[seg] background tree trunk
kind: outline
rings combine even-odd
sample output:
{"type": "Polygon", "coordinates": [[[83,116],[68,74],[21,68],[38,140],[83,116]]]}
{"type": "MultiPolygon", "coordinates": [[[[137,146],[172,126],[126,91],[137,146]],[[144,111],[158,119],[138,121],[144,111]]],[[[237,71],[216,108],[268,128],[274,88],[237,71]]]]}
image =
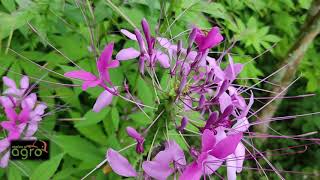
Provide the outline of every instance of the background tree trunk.
{"type": "MultiPolygon", "coordinates": [[[[285,59],[282,63],[280,67],[285,66],[283,65],[289,64],[278,75],[275,79],[275,82],[281,86],[276,86],[271,90],[278,94],[282,92],[293,80],[295,78],[295,74],[303,57],[309,46],[317,35],[320,33],[320,0],[314,0],[310,8],[305,22],[300,31],[300,34],[298,38],[295,42],[292,47],[288,52],[285,59]]],[[[258,116],[261,121],[266,121],[272,118],[281,102],[281,99],[277,99],[268,105],[265,109],[260,112],[258,116]]],[[[255,127],[257,132],[266,133],[270,122],[265,122],[255,127]]],[[[283,97],[286,93],[286,91],[281,94],[283,97]]]]}

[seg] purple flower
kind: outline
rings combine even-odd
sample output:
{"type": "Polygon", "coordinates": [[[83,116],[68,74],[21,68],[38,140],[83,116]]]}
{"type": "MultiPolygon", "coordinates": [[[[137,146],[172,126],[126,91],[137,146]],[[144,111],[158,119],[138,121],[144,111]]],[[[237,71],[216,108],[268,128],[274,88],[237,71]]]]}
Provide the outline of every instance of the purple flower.
{"type": "Polygon", "coordinates": [[[197,34],[195,40],[195,41],[198,46],[200,52],[203,52],[217,45],[222,41],[223,41],[223,37],[220,33],[220,31],[218,27],[214,27],[207,33],[199,29],[197,29],[197,34]]]}
{"type": "Polygon", "coordinates": [[[29,85],[29,78],[27,76],[23,76],[20,81],[20,88],[18,88],[15,82],[11,79],[5,76],[2,78],[4,83],[8,88],[3,92],[4,95],[8,95],[16,97],[22,97],[26,90],[28,89],[29,85]]]}
{"type": "Polygon", "coordinates": [[[28,108],[23,108],[19,115],[17,114],[13,108],[7,107],[5,109],[6,118],[7,116],[8,120],[9,121],[5,121],[1,122],[1,126],[8,131],[8,141],[20,139],[19,138],[22,132],[25,127],[27,122],[29,119],[30,109],[28,108]]]}
{"type": "Polygon", "coordinates": [[[97,68],[99,73],[99,77],[97,77],[91,73],[86,71],[82,70],[71,71],[64,74],[67,77],[72,78],[79,79],[83,81],[82,89],[85,90],[90,87],[94,87],[99,86],[105,89],[106,90],[102,92],[97,99],[95,104],[93,108],[93,111],[98,112],[104,107],[108,105],[112,102],[112,98],[115,93],[114,91],[113,91],[107,86],[104,84],[106,83],[112,86],[112,82],[111,82],[109,73],[109,69],[118,67],[119,65],[119,61],[117,60],[112,60],[113,43],[109,43],[104,49],[102,53],[97,62],[97,68]]]}
{"type": "Polygon", "coordinates": [[[186,162],[184,154],[182,149],[173,141],[168,141],[166,144],[165,150],[159,152],[152,161],[147,161],[143,162],[142,167],[146,174],[147,174],[153,178],[160,180],[165,180],[175,171],[180,169],[186,165],[186,162]]]}
{"type": "Polygon", "coordinates": [[[127,127],[126,130],[129,136],[133,138],[137,141],[136,152],[140,154],[144,152],[144,148],[143,145],[144,141],[144,137],[140,134],[133,128],[131,127],[127,127]]]}
{"type": "Polygon", "coordinates": [[[205,175],[210,175],[216,171],[223,163],[225,158],[234,152],[242,137],[242,133],[231,135],[226,137],[219,142],[217,142],[215,135],[211,130],[205,129],[202,135],[202,142],[201,153],[198,155],[197,160],[188,165],[179,179],[182,180],[196,180],[200,179],[202,175],[207,174],[205,175]]]}
{"type": "Polygon", "coordinates": [[[130,39],[138,42],[140,48],[140,52],[137,50],[133,48],[129,48],[120,50],[116,56],[116,59],[120,61],[128,60],[133,59],[139,57],[139,68],[140,72],[143,72],[142,68],[144,68],[144,61],[150,62],[151,66],[154,66],[155,61],[153,60],[157,60],[160,63],[162,67],[167,68],[171,67],[170,66],[170,61],[168,55],[154,48],[155,40],[155,38],[151,36],[150,29],[148,23],[144,18],[141,23],[142,24],[142,28],[145,36],[145,42],[144,40],[142,36],[142,35],[138,29],[135,29],[135,34],[123,29],[121,32],[130,39]],[[147,44],[147,47],[144,45],[147,44]]]}

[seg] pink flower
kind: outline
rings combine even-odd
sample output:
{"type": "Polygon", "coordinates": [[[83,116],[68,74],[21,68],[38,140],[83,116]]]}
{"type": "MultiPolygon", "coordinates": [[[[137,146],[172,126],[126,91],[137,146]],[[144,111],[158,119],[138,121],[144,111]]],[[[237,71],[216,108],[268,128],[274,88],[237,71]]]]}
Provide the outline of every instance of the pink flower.
{"type": "Polygon", "coordinates": [[[197,28],[197,32],[196,36],[195,41],[198,46],[200,52],[205,52],[206,50],[211,48],[217,45],[222,41],[223,41],[223,37],[220,33],[220,31],[218,27],[214,27],[207,33],[197,28]]]}
{"type": "Polygon", "coordinates": [[[8,118],[8,121],[5,121],[1,122],[1,126],[8,131],[8,141],[20,139],[19,138],[22,132],[25,127],[27,122],[29,119],[30,109],[28,108],[23,108],[19,115],[17,114],[13,108],[7,107],[5,110],[6,117],[8,118]]]}
{"type": "Polygon", "coordinates": [[[168,178],[173,172],[182,168],[186,165],[186,162],[183,150],[173,141],[168,141],[166,144],[165,150],[159,152],[152,161],[147,161],[143,162],[142,167],[146,174],[147,174],[153,178],[160,180],[164,180],[168,178]]]}
{"type": "Polygon", "coordinates": [[[2,78],[4,83],[8,88],[3,92],[4,95],[8,95],[16,97],[22,97],[26,90],[28,89],[29,85],[29,78],[27,76],[23,76],[20,81],[20,88],[18,88],[15,82],[11,79],[5,76],[2,78]]]}
{"type": "Polygon", "coordinates": [[[83,81],[82,89],[85,90],[90,87],[93,87],[100,86],[106,89],[107,89],[107,86],[103,83],[109,83],[110,85],[112,84],[110,79],[109,70],[111,68],[115,68],[119,66],[119,61],[115,60],[111,60],[112,53],[113,49],[113,43],[109,43],[105,48],[102,53],[97,62],[97,68],[99,73],[99,77],[97,77],[91,73],[86,71],[82,70],[71,71],[64,74],[67,77],[72,78],[79,79],[83,81]]]}
{"type": "Polygon", "coordinates": [[[108,84],[112,86],[112,82],[111,82],[109,73],[109,69],[118,67],[119,65],[119,61],[117,60],[112,60],[112,53],[114,44],[110,42],[104,49],[102,53],[97,62],[97,68],[99,73],[98,77],[89,72],[82,70],[71,71],[64,74],[66,77],[78,79],[84,81],[82,85],[82,89],[85,90],[90,87],[94,87],[99,86],[105,89],[106,90],[102,92],[97,99],[95,104],[93,108],[93,111],[98,112],[104,107],[108,105],[112,102],[112,98],[115,93],[114,91],[109,88],[106,84],[108,84]]]}
{"type": "Polygon", "coordinates": [[[225,158],[234,152],[242,137],[242,133],[237,134],[228,136],[224,138],[219,142],[217,142],[216,138],[213,132],[207,129],[202,133],[202,142],[201,153],[198,155],[197,160],[188,165],[179,179],[182,180],[199,180],[203,174],[210,175],[216,171],[223,163],[225,158]]]}

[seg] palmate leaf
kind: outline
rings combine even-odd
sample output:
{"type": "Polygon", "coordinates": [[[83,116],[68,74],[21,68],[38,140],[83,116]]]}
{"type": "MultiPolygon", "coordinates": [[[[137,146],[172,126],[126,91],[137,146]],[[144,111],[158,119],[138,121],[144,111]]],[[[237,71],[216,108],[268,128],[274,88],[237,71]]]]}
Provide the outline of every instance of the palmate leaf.
{"type": "Polygon", "coordinates": [[[4,13],[5,12],[0,12],[0,24],[2,24],[0,27],[0,39],[6,38],[10,33],[10,32],[15,30],[26,24],[29,21],[36,16],[37,12],[37,5],[34,3],[28,3],[28,7],[22,8],[21,8],[18,10],[14,11],[10,14],[4,13]]]}
{"type": "Polygon", "coordinates": [[[250,17],[246,25],[239,19],[236,20],[236,26],[233,25],[235,24],[228,24],[229,28],[236,33],[236,38],[245,44],[246,48],[252,46],[258,53],[262,53],[263,48],[266,49],[270,47],[271,43],[275,43],[281,40],[278,36],[271,34],[269,34],[269,27],[267,26],[261,26],[255,17],[250,17]]]}

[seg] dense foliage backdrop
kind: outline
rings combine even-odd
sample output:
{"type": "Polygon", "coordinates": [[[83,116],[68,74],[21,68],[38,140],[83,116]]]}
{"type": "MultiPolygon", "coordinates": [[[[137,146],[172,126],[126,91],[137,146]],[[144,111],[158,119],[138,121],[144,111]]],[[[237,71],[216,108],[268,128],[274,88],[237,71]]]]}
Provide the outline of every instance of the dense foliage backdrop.
{"type": "MultiPolygon", "coordinates": [[[[36,89],[41,99],[49,105],[51,113],[42,121],[37,137],[51,140],[51,159],[45,162],[24,161],[12,163],[5,169],[0,169],[1,179],[24,179],[28,177],[32,179],[78,179],[87,173],[104,159],[106,147],[120,149],[134,141],[127,138],[124,128],[129,125],[137,128],[150,122],[141,112],[135,112],[132,106],[119,99],[114,100],[112,105],[97,114],[91,111],[92,106],[99,93],[96,88],[83,92],[78,88],[71,88],[44,82],[67,83],[73,82],[47,70],[49,69],[61,74],[72,69],[72,64],[68,61],[68,57],[88,71],[94,71],[95,61],[94,48],[99,53],[107,42],[115,41],[115,51],[123,47],[136,46],[119,33],[121,28],[133,29],[133,25],[138,26],[144,16],[153,28],[160,22],[158,30],[162,36],[173,37],[193,25],[206,29],[218,24],[227,40],[218,48],[222,50],[231,46],[231,38],[239,38],[237,46],[232,49],[235,61],[245,63],[256,57],[256,59],[248,64],[240,75],[239,83],[249,85],[277,70],[292,45],[296,40],[310,8],[312,0],[228,0],[204,1],[174,0],[170,1],[136,0],[105,0],[34,0],[1,0],[0,9],[0,75],[6,75],[17,80],[21,78],[21,74],[26,74],[35,82],[42,77],[36,89]]],[[[289,89],[288,95],[293,96],[315,92],[316,96],[294,99],[284,99],[275,116],[292,115],[320,111],[320,75],[319,46],[320,42],[319,37],[313,41],[298,68],[297,75],[303,77],[289,89]]],[[[319,174],[320,164],[320,151],[317,145],[309,145],[307,151],[301,154],[293,154],[278,156],[270,156],[269,159],[281,170],[291,170],[319,174]]],[[[124,63],[115,71],[111,71],[111,78],[116,85],[122,85],[123,80],[127,79],[130,85],[134,87],[134,92],[146,105],[152,105],[154,101],[153,91],[143,79],[137,77],[136,66],[133,61],[124,63]]],[[[286,135],[301,134],[312,131],[320,131],[320,116],[313,115],[280,122],[271,123],[272,128],[286,135]]],[[[264,143],[257,141],[257,146],[264,151],[306,143],[283,139],[269,139],[264,143]]],[[[258,170],[245,170],[239,179],[266,179],[258,170]]],[[[284,173],[287,179],[311,179],[316,177],[305,174],[284,173]]],[[[118,179],[116,175],[112,173],[105,175],[100,168],[94,175],[98,179],[118,179]]],[[[133,149],[124,152],[128,158],[136,156],[133,149]]],[[[255,96],[266,96],[267,92],[257,91],[255,96]]],[[[270,89],[270,85],[262,84],[258,88],[270,89]]],[[[273,172],[269,172],[270,179],[277,179],[273,172]]],[[[246,161],[247,165],[256,166],[254,161],[246,161]]],[[[257,101],[256,106],[261,106],[266,100],[257,101]]]]}

